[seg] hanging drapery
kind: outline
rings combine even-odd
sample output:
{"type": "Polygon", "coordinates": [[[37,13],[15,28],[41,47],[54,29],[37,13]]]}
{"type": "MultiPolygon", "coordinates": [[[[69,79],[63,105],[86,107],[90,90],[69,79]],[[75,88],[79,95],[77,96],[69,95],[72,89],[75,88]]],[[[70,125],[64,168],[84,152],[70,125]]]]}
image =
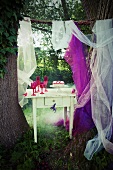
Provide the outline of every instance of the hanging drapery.
{"type": "Polygon", "coordinates": [[[72,32],[72,31],[69,26],[70,22],[71,21],[65,21],[67,22],[61,21],[53,21],[52,28],[52,41],[53,47],[55,50],[62,49],[68,47],[69,42],[71,38],[72,32]],[[58,26],[58,31],[57,29],[58,26]]]}
{"type": "MultiPolygon", "coordinates": [[[[85,58],[86,50],[86,46],[82,44],[80,40],[78,39],[73,35],[67,49],[65,53],[64,58],[66,61],[70,66],[72,70],[73,75],[72,75],[74,82],[75,86],[76,85],[78,100],[87,85],[88,84],[90,79],[89,78],[88,69],[86,63],[86,56],[85,58]]],[[[91,104],[91,100],[88,100],[84,107],[78,108],[76,109],[74,113],[73,130],[73,135],[79,134],[87,131],[93,128],[94,126],[93,120],[92,119],[91,104]]],[[[67,125],[68,127],[68,122],[67,125]]]]}
{"type": "MultiPolygon", "coordinates": [[[[23,95],[25,92],[29,84],[30,87],[32,80],[31,81],[30,77],[34,72],[36,68],[37,65],[36,62],[35,52],[33,44],[33,38],[32,34],[31,23],[29,18],[27,18],[27,21],[24,21],[24,20],[19,22],[20,24],[20,29],[18,31],[18,40],[17,38],[18,46],[18,57],[17,61],[18,79],[18,89],[19,103],[22,107],[27,101],[28,100],[24,98],[23,95]]],[[[26,18],[24,19],[26,20],[26,18]]]]}
{"type": "Polygon", "coordinates": [[[61,48],[67,48],[71,38],[72,34],[83,43],[87,44],[89,46],[94,48],[92,53],[91,60],[91,64],[90,66],[92,75],[90,81],[86,85],[86,86],[83,91],[80,95],[78,99],[77,105],[75,106],[77,110],[78,109],[82,108],[91,100],[92,119],[97,129],[97,135],[87,143],[86,148],[84,153],[85,157],[89,160],[93,157],[94,153],[99,151],[104,147],[108,152],[113,154],[113,144],[110,140],[112,133],[112,111],[111,113],[113,94],[113,66],[112,68],[113,60],[113,30],[112,25],[113,21],[112,19],[108,19],[106,20],[102,20],[96,21],[95,25],[92,31],[94,32],[95,38],[95,42],[90,41],[90,39],[81,32],[74,23],[73,21],[69,21],[63,22],[62,27],[64,27],[65,28],[61,28],[61,23],[62,21],[57,22],[53,20],[52,38],[52,41],[54,49],[57,50],[61,48]],[[69,33],[62,33],[62,29],[67,30],[66,26],[67,28],[68,26],[69,33]],[[68,34],[65,39],[64,39],[65,34],[68,34]],[[66,40],[66,43],[62,41],[66,40]],[[54,26],[57,24],[57,27],[54,26]],[[70,32],[72,33],[70,36],[70,32]],[[61,44],[61,46],[58,45],[61,44]]]}

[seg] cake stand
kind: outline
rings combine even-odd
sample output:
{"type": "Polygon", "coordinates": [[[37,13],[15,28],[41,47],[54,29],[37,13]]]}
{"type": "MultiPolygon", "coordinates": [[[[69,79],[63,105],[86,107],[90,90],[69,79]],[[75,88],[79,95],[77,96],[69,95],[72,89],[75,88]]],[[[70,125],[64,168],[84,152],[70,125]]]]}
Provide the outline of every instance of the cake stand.
{"type": "Polygon", "coordinates": [[[68,88],[68,85],[66,85],[60,86],[62,85],[58,86],[50,85],[50,87],[55,88],[58,90],[56,91],[60,93],[61,92],[62,92],[61,88],[68,88]]]}

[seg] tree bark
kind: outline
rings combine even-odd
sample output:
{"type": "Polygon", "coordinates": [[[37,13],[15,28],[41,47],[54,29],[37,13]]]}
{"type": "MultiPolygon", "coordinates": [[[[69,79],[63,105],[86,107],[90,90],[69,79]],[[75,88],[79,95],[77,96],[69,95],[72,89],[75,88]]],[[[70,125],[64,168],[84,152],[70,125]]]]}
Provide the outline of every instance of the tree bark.
{"type": "Polygon", "coordinates": [[[90,25],[91,25],[91,29],[92,28],[95,22],[97,15],[98,8],[99,2],[99,0],[93,0],[95,1],[89,0],[81,0],[83,7],[86,13],[86,15],[88,19],[89,20],[93,20],[90,25]]]}
{"type": "Polygon", "coordinates": [[[66,0],[61,0],[62,6],[64,13],[64,19],[66,20],[70,20],[69,13],[68,15],[68,10],[66,4],[66,0]]]}
{"type": "Polygon", "coordinates": [[[103,20],[104,19],[109,19],[113,17],[113,1],[111,0],[100,0],[99,3],[97,15],[97,19],[99,20],[99,19],[103,20]]]}
{"type": "Polygon", "coordinates": [[[93,0],[95,1],[89,0],[81,0],[82,3],[86,13],[88,19],[100,20],[112,18],[113,16],[113,1],[111,0],[93,0]]]}
{"type": "Polygon", "coordinates": [[[82,3],[87,16],[87,18],[91,20],[91,19],[95,19],[96,17],[98,8],[99,0],[93,0],[95,1],[89,0],[81,0],[82,3]]]}
{"type": "Polygon", "coordinates": [[[7,71],[3,79],[0,79],[0,143],[8,148],[13,146],[16,142],[19,137],[21,137],[23,133],[27,131],[29,128],[29,126],[27,122],[20,106],[18,103],[18,90],[17,71],[17,56],[13,55],[9,55],[8,57],[8,61],[6,67],[6,71],[7,71]]]}

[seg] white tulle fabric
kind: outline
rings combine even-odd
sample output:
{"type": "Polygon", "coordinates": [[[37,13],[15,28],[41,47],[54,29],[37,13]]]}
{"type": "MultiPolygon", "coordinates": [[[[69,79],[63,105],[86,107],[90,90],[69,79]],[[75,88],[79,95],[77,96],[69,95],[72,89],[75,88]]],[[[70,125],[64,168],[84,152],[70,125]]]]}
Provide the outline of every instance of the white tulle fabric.
{"type": "Polygon", "coordinates": [[[87,101],[91,99],[92,113],[92,117],[94,122],[97,129],[97,135],[92,139],[87,142],[86,148],[84,152],[85,157],[89,160],[91,160],[94,154],[95,153],[99,151],[104,147],[106,151],[112,154],[113,154],[113,143],[109,142],[112,134],[112,123],[113,92],[113,19],[108,19],[106,20],[97,20],[92,31],[93,31],[94,35],[94,40],[95,42],[92,41],[80,31],[74,23],[73,21],[65,21],[65,23],[61,21],[53,21],[52,26],[53,24],[52,31],[52,41],[54,49],[56,50],[64,48],[67,48],[72,34],[73,34],[82,42],[88,45],[89,46],[93,47],[93,49],[90,66],[92,74],[90,83],[87,85],[83,93],[80,97],[76,106],[76,108],[79,108],[84,106],[87,102],[87,101]],[[69,30],[69,34],[67,31],[65,30],[69,30]],[[70,28],[65,28],[65,27],[69,27],[70,28]],[[62,31],[65,31],[65,32],[62,33],[62,31]]]}
{"type": "Polygon", "coordinates": [[[25,92],[29,84],[29,87],[32,81],[30,78],[30,77],[34,72],[37,66],[36,61],[35,52],[33,42],[33,38],[31,25],[30,18],[23,18],[25,19],[19,22],[20,26],[19,30],[18,31],[18,36],[17,40],[18,44],[18,57],[17,61],[18,79],[18,88],[19,104],[22,106],[27,103],[27,99],[25,99],[23,95],[25,92]],[[25,21],[26,20],[28,21],[25,21]]]}

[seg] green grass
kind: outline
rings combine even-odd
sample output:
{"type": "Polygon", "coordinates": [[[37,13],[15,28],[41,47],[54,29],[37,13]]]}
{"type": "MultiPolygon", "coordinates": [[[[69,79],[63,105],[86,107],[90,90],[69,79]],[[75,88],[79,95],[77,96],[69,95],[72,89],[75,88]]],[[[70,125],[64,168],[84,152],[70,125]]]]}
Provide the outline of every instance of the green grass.
{"type": "Polygon", "coordinates": [[[64,127],[59,127],[53,126],[52,121],[53,120],[55,121],[62,117],[62,108],[58,108],[56,113],[54,113],[49,109],[39,109],[37,114],[37,118],[38,142],[34,144],[33,134],[33,130],[32,125],[33,127],[32,118],[32,111],[31,107],[27,107],[24,111],[26,118],[29,123],[31,128],[30,129],[17,143],[13,149],[7,150],[1,146],[0,149],[0,170],[103,170],[109,162],[113,161],[113,156],[109,154],[104,150],[103,150],[97,154],[93,157],[93,160],[89,161],[83,155],[86,144],[87,141],[95,135],[95,130],[92,130],[88,132],[81,135],[79,135],[75,137],[71,140],[69,138],[68,132],[66,131],[64,127]]]}

